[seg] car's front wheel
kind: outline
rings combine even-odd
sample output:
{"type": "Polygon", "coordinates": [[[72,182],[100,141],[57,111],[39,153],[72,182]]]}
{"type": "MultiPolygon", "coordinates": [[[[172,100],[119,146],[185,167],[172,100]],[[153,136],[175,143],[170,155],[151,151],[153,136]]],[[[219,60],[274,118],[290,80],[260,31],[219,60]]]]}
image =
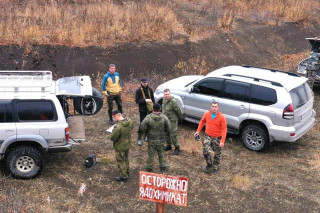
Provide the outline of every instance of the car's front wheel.
{"type": "Polygon", "coordinates": [[[254,151],[259,151],[263,149],[267,144],[268,137],[266,132],[261,126],[252,124],[254,125],[249,125],[243,128],[241,136],[242,136],[242,141],[247,148],[254,151]]]}
{"type": "Polygon", "coordinates": [[[43,155],[41,151],[35,147],[31,146],[20,146],[12,149],[9,153],[6,159],[6,167],[15,178],[24,179],[28,179],[33,178],[40,174],[41,171],[43,167],[43,155]]]}

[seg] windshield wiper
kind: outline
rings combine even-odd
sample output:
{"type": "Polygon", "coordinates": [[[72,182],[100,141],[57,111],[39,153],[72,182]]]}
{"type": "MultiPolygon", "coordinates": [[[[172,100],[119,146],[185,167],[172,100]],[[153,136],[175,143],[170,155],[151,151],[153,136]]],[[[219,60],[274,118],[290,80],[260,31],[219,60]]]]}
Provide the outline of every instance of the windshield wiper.
{"type": "Polygon", "coordinates": [[[302,106],[306,103],[308,102],[306,101],[304,102],[303,102],[297,106],[298,108],[302,106]]]}

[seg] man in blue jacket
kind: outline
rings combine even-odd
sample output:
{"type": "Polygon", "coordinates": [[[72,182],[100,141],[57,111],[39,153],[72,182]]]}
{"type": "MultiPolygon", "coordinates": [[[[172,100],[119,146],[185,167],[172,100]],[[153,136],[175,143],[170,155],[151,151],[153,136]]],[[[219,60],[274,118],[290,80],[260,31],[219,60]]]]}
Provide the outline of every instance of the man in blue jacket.
{"type": "Polygon", "coordinates": [[[109,122],[110,124],[114,124],[113,118],[112,117],[113,105],[113,101],[115,101],[117,105],[118,110],[122,113],[122,101],[121,96],[122,84],[120,78],[120,76],[118,72],[116,72],[116,68],[114,64],[110,64],[108,73],[103,77],[102,86],[103,94],[105,94],[107,98],[108,108],[109,122]]]}

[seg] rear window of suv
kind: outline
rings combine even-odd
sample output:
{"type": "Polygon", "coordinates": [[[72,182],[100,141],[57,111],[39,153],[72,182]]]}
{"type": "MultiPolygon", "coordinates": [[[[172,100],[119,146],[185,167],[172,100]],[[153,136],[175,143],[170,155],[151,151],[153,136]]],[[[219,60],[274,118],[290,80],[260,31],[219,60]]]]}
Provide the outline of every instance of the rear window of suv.
{"type": "Polygon", "coordinates": [[[36,122],[43,121],[55,121],[56,117],[55,108],[52,102],[53,101],[46,100],[42,100],[40,101],[18,101],[16,105],[17,109],[18,119],[21,121],[38,121],[36,122]]]}
{"type": "Polygon", "coordinates": [[[290,95],[292,100],[292,102],[294,109],[296,109],[300,107],[310,100],[312,97],[312,93],[310,88],[307,83],[305,83],[295,88],[290,91],[290,95]]]}

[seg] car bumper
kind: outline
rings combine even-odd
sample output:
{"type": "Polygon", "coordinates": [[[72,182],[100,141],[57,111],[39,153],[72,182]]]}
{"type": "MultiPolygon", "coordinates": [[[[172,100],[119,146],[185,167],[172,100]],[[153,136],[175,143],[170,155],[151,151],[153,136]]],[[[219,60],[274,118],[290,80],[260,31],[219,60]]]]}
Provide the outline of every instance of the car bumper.
{"type": "Polygon", "coordinates": [[[300,138],[305,134],[313,127],[315,120],[315,112],[313,109],[311,118],[309,119],[307,123],[304,124],[301,128],[297,129],[294,127],[289,127],[275,126],[271,127],[269,132],[271,141],[277,141],[294,142],[300,138]],[[292,133],[295,133],[295,135],[291,136],[292,133]]]}
{"type": "Polygon", "coordinates": [[[48,153],[63,152],[67,152],[72,150],[73,144],[68,143],[68,144],[61,146],[59,146],[49,147],[47,151],[48,153]]]}

